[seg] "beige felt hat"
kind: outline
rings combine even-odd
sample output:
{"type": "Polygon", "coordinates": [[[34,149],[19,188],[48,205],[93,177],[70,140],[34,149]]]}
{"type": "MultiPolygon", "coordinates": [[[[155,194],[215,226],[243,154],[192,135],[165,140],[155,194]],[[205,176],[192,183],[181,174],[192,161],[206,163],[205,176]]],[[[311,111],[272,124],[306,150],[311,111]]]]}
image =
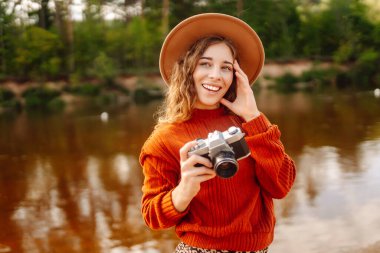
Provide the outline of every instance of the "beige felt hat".
{"type": "Polygon", "coordinates": [[[251,85],[255,81],[260,73],[264,63],[265,55],[263,46],[259,37],[253,29],[245,22],[235,17],[229,15],[217,13],[205,13],[192,16],[184,20],[174,27],[167,36],[162,46],[160,54],[159,63],[160,73],[166,84],[169,84],[170,77],[172,69],[176,61],[185,54],[196,41],[201,38],[212,35],[221,36],[230,40],[236,48],[238,53],[240,66],[247,75],[251,85]]]}

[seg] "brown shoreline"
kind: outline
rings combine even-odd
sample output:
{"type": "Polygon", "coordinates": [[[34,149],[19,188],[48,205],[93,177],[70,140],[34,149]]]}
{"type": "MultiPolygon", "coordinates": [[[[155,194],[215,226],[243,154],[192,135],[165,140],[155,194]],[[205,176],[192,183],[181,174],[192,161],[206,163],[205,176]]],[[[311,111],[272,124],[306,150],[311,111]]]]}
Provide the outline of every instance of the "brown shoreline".
{"type": "MultiPolygon", "coordinates": [[[[318,63],[308,60],[295,60],[293,61],[287,61],[283,62],[273,61],[267,61],[258,79],[260,85],[265,87],[268,83],[267,79],[276,78],[288,73],[298,76],[304,72],[314,68],[326,69],[334,66],[334,64],[328,61],[318,63]]],[[[116,83],[130,90],[134,90],[138,84],[139,79],[144,78],[148,82],[153,84],[153,86],[160,86],[164,89],[165,85],[158,72],[157,73],[152,73],[139,76],[140,75],[121,75],[115,78],[116,83]]],[[[2,87],[11,90],[17,97],[29,87],[40,87],[42,82],[37,81],[30,81],[18,82],[14,80],[6,80],[0,83],[0,87],[2,87]]],[[[62,80],[43,81],[43,86],[53,89],[60,89],[69,84],[67,80],[62,79],[62,80]]],[[[90,79],[82,81],[89,83],[96,83],[96,80],[90,79]]]]}

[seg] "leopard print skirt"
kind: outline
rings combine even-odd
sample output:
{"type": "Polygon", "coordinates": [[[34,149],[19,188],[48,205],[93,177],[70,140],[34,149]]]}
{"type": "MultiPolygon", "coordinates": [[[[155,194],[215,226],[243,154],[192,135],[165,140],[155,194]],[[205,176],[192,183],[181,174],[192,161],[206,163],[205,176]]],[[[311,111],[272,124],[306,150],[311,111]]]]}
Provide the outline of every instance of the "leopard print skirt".
{"type": "Polygon", "coordinates": [[[182,242],[180,242],[176,248],[174,253],[268,253],[268,247],[262,250],[256,251],[234,251],[224,250],[206,249],[193,247],[186,244],[182,242]]]}

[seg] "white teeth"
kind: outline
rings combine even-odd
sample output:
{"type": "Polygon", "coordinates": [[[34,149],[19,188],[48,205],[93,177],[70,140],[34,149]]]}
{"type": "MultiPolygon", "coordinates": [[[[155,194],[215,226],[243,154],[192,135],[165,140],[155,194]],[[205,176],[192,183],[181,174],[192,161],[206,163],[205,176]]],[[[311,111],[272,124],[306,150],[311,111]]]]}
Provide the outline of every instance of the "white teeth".
{"type": "Polygon", "coordinates": [[[218,91],[222,88],[214,86],[206,84],[203,84],[202,86],[207,89],[213,91],[218,91]]]}

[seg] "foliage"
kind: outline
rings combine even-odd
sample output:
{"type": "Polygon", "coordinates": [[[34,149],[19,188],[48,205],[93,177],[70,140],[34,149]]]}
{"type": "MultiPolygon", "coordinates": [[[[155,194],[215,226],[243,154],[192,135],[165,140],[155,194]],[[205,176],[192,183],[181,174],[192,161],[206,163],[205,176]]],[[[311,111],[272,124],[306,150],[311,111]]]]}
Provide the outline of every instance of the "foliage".
{"type": "Polygon", "coordinates": [[[275,87],[274,87],[277,91],[285,93],[293,92],[297,90],[296,85],[297,82],[299,82],[299,80],[297,77],[290,73],[285,73],[284,75],[279,77],[275,79],[275,87]]]}
{"type": "Polygon", "coordinates": [[[110,25],[110,29],[106,30],[104,35],[105,45],[103,53],[108,57],[112,59],[114,67],[116,68],[118,72],[125,72],[131,66],[131,62],[128,61],[127,58],[129,43],[128,44],[129,39],[128,34],[125,23],[120,21],[115,21],[110,25]]]}
{"type": "Polygon", "coordinates": [[[101,87],[98,85],[91,84],[85,83],[86,84],[76,85],[72,85],[65,88],[65,92],[66,91],[73,94],[83,96],[95,96],[99,95],[100,91],[101,91],[101,87]]]}
{"type": "Polygon", "coordinates": [[[136,103],[143,104],[155,99],[159,99],[163,97],[163,92],[161,88],[147,79],[143,77],[139,77],[137,81],[136,89],[135,89],[133,94],[133,98],[136,103]]]}
{"type": "Polygon", "coordinates": [[[255,1],[244,1],[245,7],[241,17],[244,20],[253,27],[260,37],[265,47],[267,58],[290,58],[303,55],[299,51],[299,47],[297,39],[300,28],[300,18],[297,12],[297,6],[295,1],[291,0],[274,1],[260,0],[255,1]]]}
{"type": "Polygon", "coordinates": [[[7,13],[7,6],[6,2],[0,1],[0,77],[2,78],[9,77],[16,68],[14,64],[15,54],[17,39],[19,35],[19,30],[17,26],[14,22],[14,16],[7,13]]]}
{"type": "Polygon", "coordinates": [[[138,67],[149,66],[155,65],[157,61],[158,56],[158,52],[153,49],[157,48],[159,35],[154,32],[154,28],[149,27],[149,25],[146,20],[139,17],[135,17],[130,23],[127,28],[127,41],[124,42],[127,43],[127,61],[130,66],[138,67]]]}
{"type": "MultiPolygon", "coordinates": [[[[369,88],[379,84],[379,57],[377,52],[380,47],[380,20],[370,18],[371,7],[367,6],[365,0],[338,0],[320,1],[298,0],[199,0],[193,1],[187,0],[169,1],[169,9],[164,10],[163,1],[141,0],[118,1],[114,0],[101,1],[97,0],[84,0],[83,20],[68,20],[69,15],[64,15],[65,11],[49,7],[49,0],[34,1],[36,8],[27,13],[26,18],[22,18],[13,12],[9,1],[0,1],[0,75],[1,79],[14,78],[40,80],[63,78],[70,80],[96,77],[107,86],[112,86],[116,75],[125,73],[134,74],[152,70],[157,72],[159,52],[166,30],[163,24],[167,23],[163,15],[165,11],[169,13],[168,25],[170,29],[186,17],[203,12],[219,12],[238,16],[252,26],[259,35],[265,47],[267,58],[280,60],[297,58],[326,59],[345,65],[353,66],[352,71],[345,76],[354,84],[369,88]],[[110,21],[103,15],[110,6],[123,15],[110,21]],[[128,6],[142,5],[141,13],[128,14],[128,6]],[[54,15],[57,21],[52,23],[54,15]]],[[[290,83],[291,77],[287,76],[283,81],[290,83]]]]}
{"type": "Polygon", "coordinates": [[[32,26],[27,29],[20,38],[18,47],[16,51],[16,58],[15,60],[18,74],[38,79],[45,77],[45,78],[57,76],[60,72],[61,62],[60,51],[62,48],[62,44],[59,39],[58,35],[38,27],[32,26]]]}
{"type": "Polygon", "coordinates": [[[80,76],[87,77],[91,76],[90,71],[92,65],[94,60],[103,50],[106,45],[104,38],[105,25],[101,22],[94,22],[90,20],[86,20],[82,22],[75,23],[74,36],[74,45],[75,70],[80,76]]]}
{"type": "Polygon", "coordinates": [[[133,98],[136,103],[141,104],[146,103],[154,99],[157,99],[162,98],[162,91],[158,88],[150,88],[140,87],[135,90],[133,98]]]}
{"type": "Polygon", "coordinates": [[[51,109],[62,108],[63,106],[63,101],[60,101],[59,97],[60,93],[59,91],[50,89],[43,87],[32,87],[27,89],[27,90],[23,92],[22,96],[25,100],[25,104],[26,108],[31,109],[51,109]]]}
{"type": "Polygon", "coordinates": [[[274,88],[278,91],[284,93],[288,93],[293,92],[298,90],[311,91],[323,89],[327,86],[331,86],[335,82],[336,78],[341,72],[334,68],[323,69],[318,67],[314,67],[307,71],[303,72],[300,76],[296,76],[290,73],[286,73],[282,76],[275,78],[275,84],[274,88]]]}
{"type": "Polygon", "coordinates": [[[300,78],[301,82],[311,82],[315,85],[327,85],[333,83],[334,79],[338,72],[339,71],[334,68],[324,69],[316,68],[311,69],[311,70],[303,72],[300,78]]]}
{"type": "Polygon", "coordinates": [[[96,97],[96,103],[101,106],[105,106],[113,104],[116,104],[117,100],[117,97],[115,93],[104,93],[106,94],[102,94],[96,97]]]}
{"type": "Polygon", "coordinates": [[[99,54],[94,60],[92,68],[90,69],[90,73],[95,77],[102,81],[105,85],[110,86],[114,84],[113,79],[116,75],[117,73],[115,65],[113,62],[113,60],[104,53],[100,52],[99,54]]]}
{"type": "Polygon", "coordinates": [[[362,52],[359,56],[358,60],[356,62],[354,67],[350,73],[354,86],[358,88],[366,89],[370,88],[379,87],[380,83],[377,77],[380,70],[380,53],[376,50],[372,48],[368,48],[362,52]]]}
{"type": "Polygon", "coordinates": [[[47,109],[49,109],[51,111],[60,111],[64,109],[65,105],[65,103],[61,98],[57,97],[58,98],[55,98],[51,100],[47,103],[47,109]]]}
{"type": "Polygon", "coordinates": [[[16,109],[20,109],[21,108],[21,104],[20,103],[15,96],[15,94],[10,90],[2,88],[0,88],[0,108],[16,109]]]}
{"type": "Polygon", "coordinates": [[[14,96],[15,96],[13,92],[7,89],[0,88],[0,104],[4,102],[8,101],[14,98],[14,96]]]}

